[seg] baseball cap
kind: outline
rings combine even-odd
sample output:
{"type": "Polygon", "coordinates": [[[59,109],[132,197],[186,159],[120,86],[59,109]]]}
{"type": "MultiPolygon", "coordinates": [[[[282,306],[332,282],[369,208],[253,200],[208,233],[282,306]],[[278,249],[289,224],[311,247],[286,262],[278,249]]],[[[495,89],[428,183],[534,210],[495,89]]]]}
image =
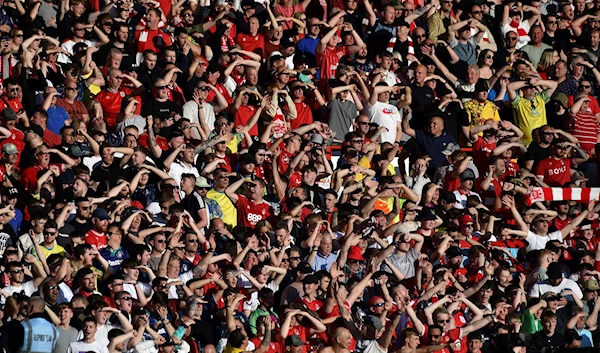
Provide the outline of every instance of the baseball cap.
{"type": "Polygon", "coordinates": [[[470,169],[465,169],[459,176],[459,178],[464,181],[469,180],[474,180],[475,178],[474,172],[470,169]]]}
{"type": "Polygon", "coordinates": [[[310,264],[305,261],[301,261],[296,268],[296,270],[303,274],[307,274],[312,273],[314,272],[310,264]]]}
{"type": "Polygon", "coordinates": [[[421,219],[423,221],[432,220],[436,220],[437,218],[435,214],[431,208],[424,207],[420,213],[419,214],[419,219],[421,219]]]}
{"type": "Polygon", "coordinates": [[[256,160],[254,156],[250,153],[245,153],[240,156],[240,164],[243,165],[252,164],[256,164],[256,160]]]}
{"type": "Polygon", "coordinates": [[[443,154],[447,156],[451,155],[454,152],[458,150],[460,150],[460,146],[457,143],[451,142],[447,144],[444,150],[442,150],[442,154],[443,154]]]}
{"type": "Polygon", "coordinates": [[[318,134],[313,134],[311,137],[311,141],[312,143],[320,145],[323,144],[324,140],[322,136],[321,135],[317,133],[318,134]]]}
{"type": "Polygon", "coordinates": [[[348,253],[347,258],[350,259],[358,261],[365,261],[365,259],[362,254],[362,248],[358,246],[351,246],[349,249],[348,253]]]}
{"type": "Polygon", "coordinates": [[[369,306],[373,306],[376,302],[380,300],[384,300],[385,299],[379,296],[373,296],[369,301],[369,306]]]}
{"type": "Polygon", "coordinates": [[[318,284],[319,282],[319,280],[317,276],[315,275],[307,275],[302,281],[303,284],[318,284]]]}
{"type": "Polygon", "coordinates": [[[596,279],[590,279],[585,281],[584,280],[583,288],[586,290],[595,291],[600,290],[600,287],[596,279]]]}
{"type": "Polygon", "coordinates": [[[17,148],[14,144],[10,143],[7,143],[2,146],[2,152],[10,155],[14,155],[19,153],[18,149],[17,148]]]}
{"type": "Polygon", "coordinates": [[[474,219],[470,216],[472,215],[467,214],[462,216],[459,219],[459,224],[462,225],[469,223],[473,223],[474,221],[474,219]]]}
{"type": "Polygon", "coordinates": [[[5,195],[7,198],[8,199],[12,199],[17,198],[19,193],[17,188],[11,187],[6,190],[5,195]]]}
{"type": "Polygon", "coordinates": [[[202,176],[198,176],[200,177],[196,177],[196,184],[195,182],[196,187],[203,188],[211,188],[211,186],[206,178],[202,176]]]}
{"type": "Polygon", "coordinates": [[[42,127],[36,124],[31,124],[28,130],[26,131],[31,131],[35,133],[39,136],[43,138],[44,132],[42,127]]]}
{"type": "Polygon", "coordinates": [[[93,218],[97,218],[101,220],[107,220],[110,218],[108,213],[105,209],[101,208],[97,208],[93,213],[92,216],[93,218]]]}
{"type": "Polygon", "coordinates": [[[552,99],[560,103],[563,107],[563,108],[568,109],[568,98],[566,94],[564,93],[559,93],[554,97],[552,99]]]}
{"type": "Polygon", "coordinates": [[[489,91],[489,86],[486,80],[483,79],[479,79],[475,85],[475,90],[476,94],[478,92],[489,91]]]}
{"type": "Polygon", "coordinates": [[[306,342],[303,342],[298,335],[290,335],[292,336],[288,336],[285,340],[285,345],[288,346],[293,346],[297,347],[302,346],[306,344],[306,342]]]}
{"type": "Polygon", "coordinates": [[[453,203],[457,202],[457,200],[456,196],[453,192],[447,191],[441,194],[441,200],[445,201],[447,203],[453,203]]]}
{"type": "Polygon", "coordinates": [[[1,116],[4,120],[15,120],[17,119],[17,115],[15,111],[12,108],[8,107],[2,111],[1,116]]]}
{"type": "Polygon", "coordinates": [[[285,48],[286,47],[291,47],[296,45],[292,38],[288,37],[281,39],[280,44],[280,46],[285,48]]]}

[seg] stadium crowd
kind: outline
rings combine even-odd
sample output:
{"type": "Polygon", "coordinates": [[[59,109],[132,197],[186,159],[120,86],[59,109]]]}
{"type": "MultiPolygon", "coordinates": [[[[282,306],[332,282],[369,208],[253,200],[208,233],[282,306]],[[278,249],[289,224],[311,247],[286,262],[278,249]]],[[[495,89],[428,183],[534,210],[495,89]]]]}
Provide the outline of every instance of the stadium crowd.
{"type": "Polygon", "coordinates": [[[600,139],[600,0],[315,0],[32,0],[0,0],[0,348],[3,353],[351,353],[521,353],[600,347],[600,195],[598,166],[600,139]]]}

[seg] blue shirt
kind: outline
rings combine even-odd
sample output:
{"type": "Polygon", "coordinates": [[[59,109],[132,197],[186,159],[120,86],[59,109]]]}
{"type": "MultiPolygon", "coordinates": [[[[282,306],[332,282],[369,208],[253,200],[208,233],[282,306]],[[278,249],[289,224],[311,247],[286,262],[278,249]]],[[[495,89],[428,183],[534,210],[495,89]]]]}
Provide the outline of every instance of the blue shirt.
{"type": "Polygon", "coordinates": [[[446,156],[442,152],[450,142],[456,143],[455,139],[450,135],[449,135],[444,132],[438,138],[429,133],[422,130],[415,130],[415,139],[422,151],[426,151],[427,153],[432,159],[430,163],[430,168],[436,169],[446,161],[446,156]]]}
{"type": "Polygon", "coordinates": [[[21,230],[20,232],[22,222],[23,220],[23,216],[22,212],[18,209],[15,209],[14,212],[15,212],[15,216],[9,223],[9,224],[13,229],[16,235],[17,234],[21,234],[21,230]]]}
{"type": "Polygon", "coordinates": [[[310,36],[305,36],[304,38],[298,41],[297,46],[297,50],[298,50],[305,53],[310,53],[314,55],[316,51],[316,48],[320,41],[320,38],[313,38],[310,36]]]}
{"type": "Polygon", "coordinates": [[[51,131],[60,136],[60,129],[65,126],[65,121],[69,120],[69,116],[67,112],[64,108],[57,106],[52,106],[47,111],[48,115],[48,119],[47,128],[51,131]]]}

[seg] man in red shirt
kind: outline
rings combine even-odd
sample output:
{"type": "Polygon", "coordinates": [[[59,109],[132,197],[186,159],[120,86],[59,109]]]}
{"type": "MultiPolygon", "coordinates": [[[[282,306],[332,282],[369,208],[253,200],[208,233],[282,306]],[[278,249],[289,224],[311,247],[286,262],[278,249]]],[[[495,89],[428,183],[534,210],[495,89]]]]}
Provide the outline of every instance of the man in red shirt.
{"type": "Polygon", "coordinates": [[[142,93],[145,89],[141,86],[144,86],[136,79],[129,75],[123,74],[121,70],[110,69],[106,79],[106,88],[96,96],[96,99],[100,104],[104,112],[104,117],[108,128],[113,131],[116,127],[116,117],[119,112],[121,112],[122,101],[127,95],[138,94],[142,93]],[[123,79],[127,79],[131,81],[137,90],[134,90],[122,86],[123,79]]]}
{"type": "Polygon", "coordinates": [[[36,189],[38,178],[38,173],[43,170],[52,169],[56,176],[75,165],[77,163],[72,159],[61,151],[56,149],[48,149],[47,145],[42,145],[37,147],[34,154],[35,164],[27,168],[23,172],[21,182],[30,192],[34,192],[36,189]],[[65,162],[60,164],[50,163],[50,153],[56,154],[65,162]]]}
{"type": "Polygon", "coordinates": [[[251,179],[240,178],[239,180],[231,184],[225,191],[228,198],[235,204],[238,211],[238,224],[242,224],[246,227],[254,228],[259,221],[265,220],[273,215],[273,208],[262,198],[265,190],[265,182],[261,179],[249,180],[251,179]],[[246,190],[243,195],[239,195],[235,192],[244,184],[246,184],[246,190]]]}
{"type": "Polygon", "coordinates": [[[260,28],[260,23],[257,17],[253,16],[248,20],[249,28],[249,34],[239,33],[236,38],[236,43],[240,45],[242,49],[248,51],[253,52],[260,55],[264,57],[265,53],[265,40],[262,34],[258,33],[260,28]]]}
{"type": "Polygon", "coordinates": [[[24,133],[20,130],[16,128],[16,123],[18,119],[16,112],[12,109],[4,109],[0,114],[2,127],[3,127],[10,131],[11,136],[5,139],[0,142],[0,148],[6,144],[10,143],[17,147],[19,153],[19,157],[25,146],[24,139],[24,133]]]}
{"type": "Polygon", "coordinates": [[[303,125],[309,125],[313,123],[313,116],[311,107],[306,102],[305,90],[309,93],[313,93],[319,107],[325,106],[325,102],[321,94],[314,85],[296,80],[290,84],[290,94],[295,104],[297,115],[296,119],[290,120],[290,126],[292,130],[296,129],[303,125]]]}
{"type": "Polygon", "coordinates": [[[18,114],[23,110],[23,106],[19,98],[19,94],[22,89],[18,82],[12,79],[8,79],[4,81],[5,89],[5,95],[0,97],[0,111],[4,110],[5,108],[10,107],[18,114]]]}
{"type": "Polygon", "coordinates": [[[349,23],[344,23],[342,26],[338,25],[334,26],[321,40],[317,46],[316,51],[317,64],[321,70],[321,81],[325,82],[330,78],[335,76],[335,73],[341,57],[350,54],[354,54],[364,47],[366,47],[362,39],[349,23]],[[351,32],[356,44],[349,47],[337,45],[342,41],[338,34],[339,30],[344,31],[351,32]]]}
{"type": "Polygon", "coordinates": [[[300,303],[305,305],[308,309],[317,312],[324,306],[324,303],[316,298],[316,291],[318,287],[319,283],[319,278],[315,275],[308,275],[302,280],[303,285],[304,295],[295,302],[300,303]]]}
{"type": "Polygon", "coordinates": [[[277,163],[279,171],[282,175],[286,173],[292,160],[300,150],[302,142],[302,138],[297,133],[292,132],[290,137],[286,140],[283,141],[285,146],[277,158],[277,163]]]}
{"type": "Polygon", "coordinates": [[[138,55],[149,49],[155,52],[159,52],[161,49],[172,45],[171,37],[159,28],[159,24],[161,20],[161,10],[156,8],[150,8],[146,15],[146,28],[142,30],[138,30],[135,35],[135,39],[137,46],[138,55]]]}
{"type": "Polygon", "coordinates": [[[92,218],[93,228],[85,233],[85,240],[86,244],[93,246],[96,250],[100,250],[108,246],[108,240],[106,234],[110,217],[108,213],[105,209],[101,208],[97,208],[92,214],[92,218]]]}
{"type": "Polygon", "coordinates": [[[588,160],[589,156],[582,148],[573,143],[556,140],[554,139],[552,156],[539,162],[536,169],[536,176],[547,185],[557,187],[561,187],[571,181],[571,168],[588,160]],[[579,156],[578,158],[568,158],[572,147],[575,150],[579,156]]]}

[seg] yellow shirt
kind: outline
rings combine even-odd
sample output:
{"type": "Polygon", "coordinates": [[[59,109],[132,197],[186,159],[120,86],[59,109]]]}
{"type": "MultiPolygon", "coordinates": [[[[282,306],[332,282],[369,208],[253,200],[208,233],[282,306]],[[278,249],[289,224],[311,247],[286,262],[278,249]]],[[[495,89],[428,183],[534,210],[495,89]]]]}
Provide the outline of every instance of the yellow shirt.
{"type": "Polygon", "coordinates": [[[231,200],[227,196],[224,192],[220,192],[214,189],[210,189],[207,194],[206,197],[215,201],[219,204],[223,213],[223,217],[222,219],[225,224],[234,227],[237,225],[237,210],[231,200]]]}
{"type": "Polygon", "coordinates": [[[535,95],[535,97],[531,100],[526,99],[518,95],[516,97],[512,102],[516,122],[518,127],[523,131],[524,135],[522,138],[523,143],[527,146],[532,142],[532,131],[535,129],[547,124],[547,121],[545,104],[550,101],[550,98],[545,91],[535,95]]]}
{"type": "Polygon", "coordinates": [[[52,254],[63,254],[63,256],[66,252],[64,248],[56,243],[56,241],[55,241],[53,246],[51,250],[47,248],[42,244],[41,243],[40,247],[43,253],[45,254],[46,258],[52,254]]]}
{"type": "MultiPolygon", "coordinates": [[[[485,102],[481,103],[475,99],[472,99],[464,103],[464,108],[468,116],[469,122],[469,129],[475,127],[484,125],[485,121],[489,120],[500,121],[499,111],[497,106],[492,101],[486,100],[485,102]]],[[[483,132],[481,132],[477,135],[483,136],[483,132]]],[[[461,135],[461,139],[465,139],[462,133],[461,135]]]]}

